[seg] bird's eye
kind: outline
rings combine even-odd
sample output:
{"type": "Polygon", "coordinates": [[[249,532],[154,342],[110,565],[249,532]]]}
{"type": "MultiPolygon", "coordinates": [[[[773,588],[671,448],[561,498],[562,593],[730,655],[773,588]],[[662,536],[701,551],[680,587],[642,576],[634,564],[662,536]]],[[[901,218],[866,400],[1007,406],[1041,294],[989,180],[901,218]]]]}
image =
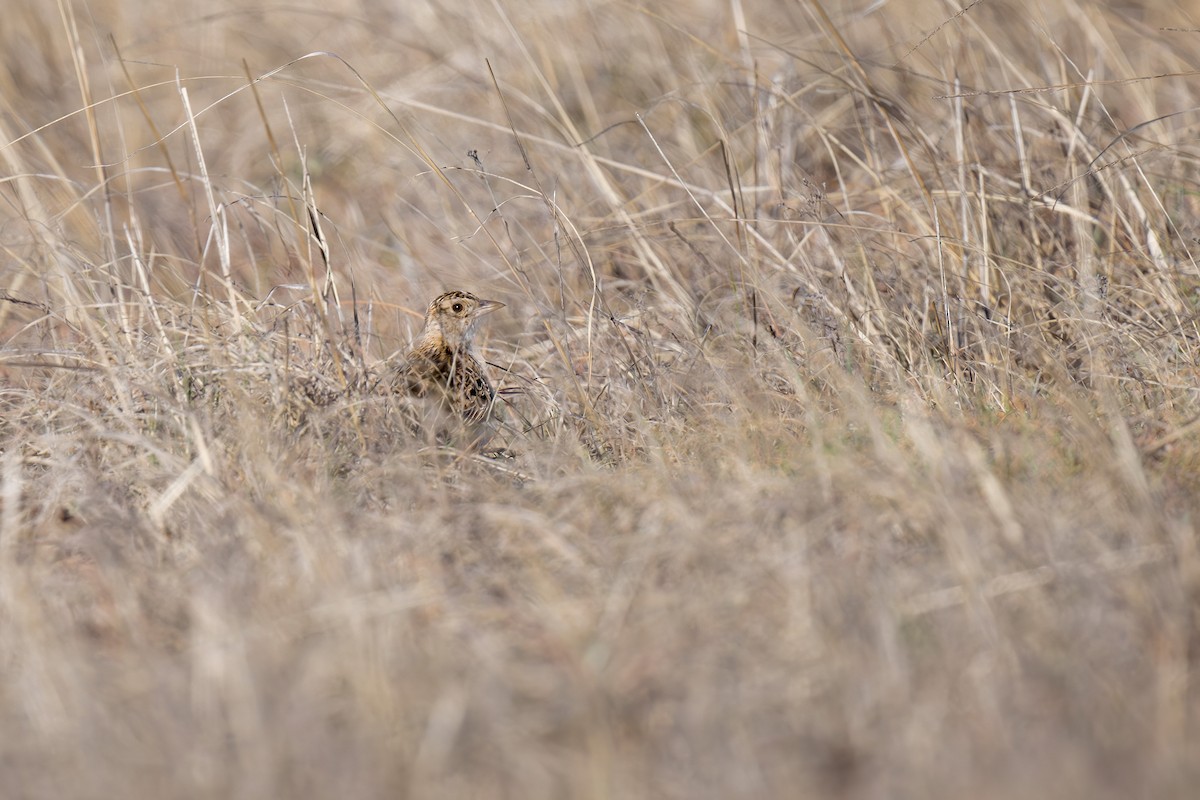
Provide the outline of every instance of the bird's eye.
{"type": "Polygon", "coordinates": [[[457,302],[452,305],[452,311],[455,313],[461,313],[464,307],[461,302],[457,302]]]}

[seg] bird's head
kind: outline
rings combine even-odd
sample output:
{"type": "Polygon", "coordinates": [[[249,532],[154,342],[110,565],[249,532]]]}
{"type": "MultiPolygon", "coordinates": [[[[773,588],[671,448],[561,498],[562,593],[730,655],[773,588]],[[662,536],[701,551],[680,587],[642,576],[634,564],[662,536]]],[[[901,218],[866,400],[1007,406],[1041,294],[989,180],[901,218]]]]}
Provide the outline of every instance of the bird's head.
{"type": "Polygon", "coordinates": [[[429,306],[425,319],[425,326],[421,339],[428,344],[442,344],[454,351],[469,350],[482,317],[505,306],[498,301],[482,300],[469,293],[461,291],[451,291],[438,296],[429,306]]]}

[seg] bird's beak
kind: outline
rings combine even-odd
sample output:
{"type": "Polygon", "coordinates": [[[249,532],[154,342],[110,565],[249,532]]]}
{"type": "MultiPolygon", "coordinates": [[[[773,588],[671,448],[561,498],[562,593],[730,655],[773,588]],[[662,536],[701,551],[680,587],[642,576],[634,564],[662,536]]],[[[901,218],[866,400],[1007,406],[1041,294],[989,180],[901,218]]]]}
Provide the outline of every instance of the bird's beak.
{"type": "Polygon", "coordinates": [[[481,300],[478,309],[478,315],[482,315],[490,313],[506,306],[504,303],[498,301],[488,300],[481,300]]]}

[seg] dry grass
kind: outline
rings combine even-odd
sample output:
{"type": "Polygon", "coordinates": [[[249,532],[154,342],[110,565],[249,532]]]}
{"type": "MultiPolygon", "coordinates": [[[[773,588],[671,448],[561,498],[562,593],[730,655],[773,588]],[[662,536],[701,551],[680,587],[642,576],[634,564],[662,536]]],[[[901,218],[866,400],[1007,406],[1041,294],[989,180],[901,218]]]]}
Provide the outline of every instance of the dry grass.
{"type": "Polygon", "coordinates": [[[830,0],[772,4],[523,2],[287,4],[240,11],[235,4],[160,3],[152,16],[121,0],[62,1],[6,10],[0,78],[0,334],[0,768],[6,797],[679,797],[1190,797],[1200,776],[1200,692],[1190,681],[1200,653],[1197,193],[1197,2],[830,0]],[[432,450],[397,423],[369,379],[412,336],[428,298],[461,287],[509,304],[490,320],[486,351],[504,388],[514,460],[432,450]]]}

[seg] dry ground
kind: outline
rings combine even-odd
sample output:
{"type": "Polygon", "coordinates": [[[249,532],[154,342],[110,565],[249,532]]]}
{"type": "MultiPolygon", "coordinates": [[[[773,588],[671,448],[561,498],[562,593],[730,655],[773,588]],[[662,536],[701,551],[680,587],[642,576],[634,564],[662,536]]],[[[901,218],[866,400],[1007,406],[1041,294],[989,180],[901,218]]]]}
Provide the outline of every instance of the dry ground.
{"type": "Polygon", "coordinates": [[[351,2],[268,4],[63,0],[6,7],[0,33],[0,779],[5,797],[328,798],[1192,797],[1200,777],[1200,620],[1197,225],[1200,1],[936,0],[351,2]],[[513,459],[435,450],[403,428],[365,378],[411,339],[424,304],[443,288],[465,288],[509,305],[491,318],[484,347],[503,388],[513,459]]]}

